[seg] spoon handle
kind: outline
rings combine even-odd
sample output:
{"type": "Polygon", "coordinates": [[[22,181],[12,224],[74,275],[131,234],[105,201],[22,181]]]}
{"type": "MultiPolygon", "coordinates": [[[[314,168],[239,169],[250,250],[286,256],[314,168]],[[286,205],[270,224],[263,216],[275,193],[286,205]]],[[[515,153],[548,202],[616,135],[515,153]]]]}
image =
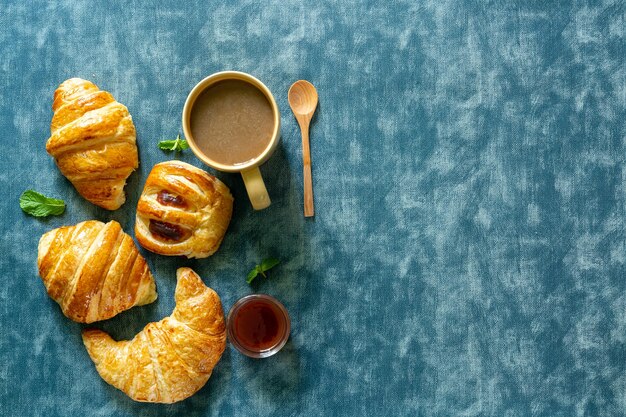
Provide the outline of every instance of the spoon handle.
{"type": "Polygon", "coordinates": [[[309,139],[309,124],[305,122],[300,123],[302,138],[303,162],[304,194],[304,217],[310,217],[314,216],[314,207],[312,181],[311,162],[309,139]]]}

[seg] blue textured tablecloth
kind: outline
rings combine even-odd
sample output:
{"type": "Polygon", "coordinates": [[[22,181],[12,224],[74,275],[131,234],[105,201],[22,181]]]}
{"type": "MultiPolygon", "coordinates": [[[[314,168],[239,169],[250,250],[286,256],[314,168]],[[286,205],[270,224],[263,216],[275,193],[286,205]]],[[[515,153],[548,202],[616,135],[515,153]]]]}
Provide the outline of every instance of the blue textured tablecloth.
{"type": "MultiPolygon", "coordinates": [[[[4,1],[0,6],[0,184],[5,194],[2,202],[0,415],[4,416],[486,416],[626,416],[625,171],[626,139],[625,4],[621,1],[440,1],[342,2],[250,1],[78,2],[4,1]],[[282,144],[262,169],[273,203],[269,210],[253,212],[239,176],[217,173],[235,194],[234,218],[219,253],[205,260],[170,259],[143,251],[157,279],[159,299],[152,305],[132,309],[96,326],[119,338],[130,338],[146,324],[171,313],[177,266],[192,266],[221,296],[226,312],[237,298],[252,292],[270,293],[283,301],[292,316],[292,338],[281,353],[263,361],[243,357],[229,345],[208,384],[189,400],[170,406],[136,403],[100,379],[82,344],[79,325],[65,318],[46,293],[35,267],[38,238],[50,229],[89,219],[117,220],[132,234],[136,203],[151,165],[174,157],[157,149],[156,141],[181,133],[180,116],[187,93],[203,76],[229,69],[253,73],[272,89],[282,112],[282,144]],[[128,180],[126,204],[114,213],[99,209],[81,198],[46,154],[53,91],[66,77],[88,78],[128,106],[137,127],[141,166],[128,180]],[[320,103],[311,134],[316,217],[307,221],[302,214],[301,146],[298,127],[287,104],[288,86],[298,79],[308,79],[318,87],[320,103]],[[30,188],[67,201],[66,214],[41,221],[22,213],[18,205],[19,194],[30,188]],[[249,268],[269,254],[284,261],[268,278],[249,286],[244,280],[249,268]]],[[[189,150],[179,158],[202,167],[189,150]]]]}

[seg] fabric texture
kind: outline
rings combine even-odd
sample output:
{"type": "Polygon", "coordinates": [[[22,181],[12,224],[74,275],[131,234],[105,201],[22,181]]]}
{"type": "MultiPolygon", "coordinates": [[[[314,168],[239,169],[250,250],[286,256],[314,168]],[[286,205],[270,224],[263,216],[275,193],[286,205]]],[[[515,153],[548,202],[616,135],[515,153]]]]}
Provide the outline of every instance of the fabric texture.
{"type": "Polygon", "coordinates": [[[625,180],[626,134],[625,5],[620,1],[413,0],[409,1],[156,1],[4,1],[0,13],[0,181],[3,191],[0,301],[0,415],[7,416],[459,416],[626,416],[625,180]],[[207,259],[168,258],[143,251],[156,280],[159,300],[96,325],[117,339],[130,338],[150,322],[159,320],[173,311],[176,268],[189,265],[220,295],[226,313],[238,298],[253,292],[272,294],[285,304],[292,318],[292,336],[282,352],[271,358],[257,361],[240,355],[229,343],[208,384],[192,398],[172,406],[137,404],[100,379],[80,339],[81,325],[68,320],[47,295],[36,268],[37,243],[43,232],[89,219],[118,221],[133,236],[136,203],[152,165],[174,158],[203,167],[189,149],[179,154],[164,153],[155,144],[181,133],[181,111],[189,90],[203,78],[222,69],[249,72],[270,87],[281,110],[281,145],[261,169],[273,202],[266,211],[253,212],[239,176],[209,170],[229,186],[235,199],[233,218],[219,252],[207,259]],[[114,213],[98,208],[79,196],[45,151],[54,89],[70,76],[90,80],[128,107],[136,127],[140,166],[128,179],[126,203],[114,213]],[[303,218],[302,161],[299,128],[287,104],[288,87],[300,78],[317,86],[320,102],[311,132],[316,217],[303,218]],[[38,221],[19,210],[18,197],[27,188],[67,201],[64,215],[38,221]],[[246,284],[247,271],[268,255],[283,261],[268,276],[246,284]]]}

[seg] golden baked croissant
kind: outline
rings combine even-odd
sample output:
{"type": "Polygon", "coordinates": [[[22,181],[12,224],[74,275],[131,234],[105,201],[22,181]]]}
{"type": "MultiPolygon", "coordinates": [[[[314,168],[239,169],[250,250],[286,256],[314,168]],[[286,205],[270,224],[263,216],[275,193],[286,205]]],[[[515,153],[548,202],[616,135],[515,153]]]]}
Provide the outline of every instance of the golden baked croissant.
{"type": "Polygon", "coordinates": [[[93,329],[83,331],[83,342],[101,377],[108,383],[121,390],[134,400],[145,402],[172,403],[188,398],[205,385],[225,348],[226,342],[224,317],[220,299],[216,292],[205,286],[199,276],[189,268],[178,268],[177,273],[177,284],[175,294],[176,306],[171,316],[167,317],[156,323],[150,323],[130,341],[115,341],[105,332],[93,329]]]}
{"type": "Polygon", "coordinates": [[[155,165],[149,175],[138,203],[136,218],[135,233],[138,241],[146,249],[164,255],[184,255],[190,258],[204,258],[213,254],[218,248],[224,236],[232,215],[233,198],[227,186],[206,172],[189,164],[178,161],[169,161],[155,165]]]}
{"type": "Polygon", "coordinates": [[[112,221],[106,224],[95,220],[82,222],[74,226],[58,228],[44,234],[39,241],[38,254],[38,269],[48,293],[60,306],[65,315],[76,322],[89,323],[110,318],[129,308],[153,302],[157,297],[154,279],[145,260],[139,253],[131,237],[123,232],[119,223],[112,221]]]}
{"type": "Polygon", "coordinates": [[[120,207],[125,201],[123,188],[129,175],[138,167],[138,157],[135,128],[127,108],[115,100],[111,94],[100,89],[91,82],[76,77],[65,81],[55,90],[52,108],[54,112],[51,124],[51,135],[46,144],[46,151],[54,157],[57,164],[63,175],[67,177],[82,196],[94,204],[109,210],[114,210],[120,207]]]}

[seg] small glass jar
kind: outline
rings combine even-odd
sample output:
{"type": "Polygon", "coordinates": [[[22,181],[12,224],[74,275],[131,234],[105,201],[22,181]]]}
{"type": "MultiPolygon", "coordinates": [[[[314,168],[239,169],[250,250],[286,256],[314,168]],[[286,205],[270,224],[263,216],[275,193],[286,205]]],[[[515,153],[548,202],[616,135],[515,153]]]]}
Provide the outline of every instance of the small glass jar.
{"type": "Polygon", "coordinates": [[[263,294],[251,294],[240,299],[231,307],[227,320],[227,330],[229,339],[233,346],[243,354],[252,358],[264,358],[274,355],[286,344],[290,333],[290,319],[286,308],[276,298],[263,294]]]}

